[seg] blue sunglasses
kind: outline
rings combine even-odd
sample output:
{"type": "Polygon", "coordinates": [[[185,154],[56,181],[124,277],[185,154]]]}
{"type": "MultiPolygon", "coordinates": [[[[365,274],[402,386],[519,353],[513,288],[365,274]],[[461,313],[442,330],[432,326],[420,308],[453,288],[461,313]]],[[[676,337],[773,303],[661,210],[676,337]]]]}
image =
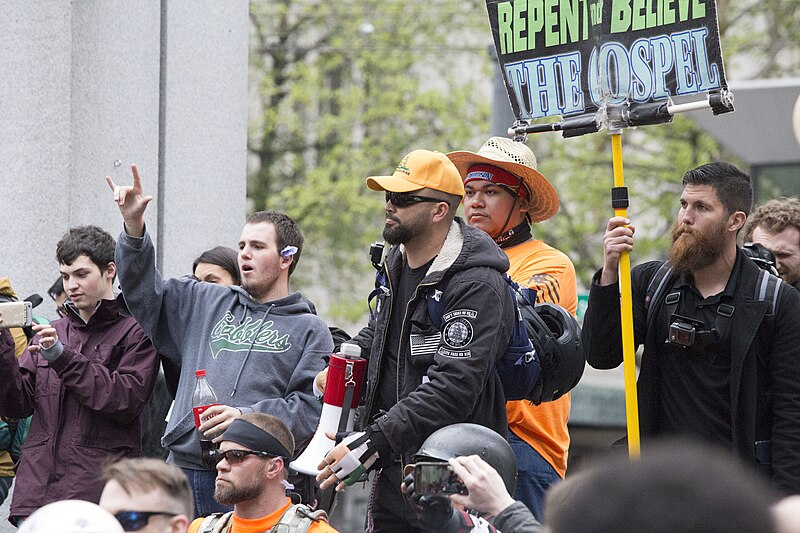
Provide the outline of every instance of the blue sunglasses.
{"type": "Polygon", "coordinates": [[[162,512],[149,512],[127,511],[123,511],[114,515],[114,516],[126,532],[131,531],[139,531],[147,525],[151,517],[159,515],[173,517],[177,515],[176,513],[162,512]]]}

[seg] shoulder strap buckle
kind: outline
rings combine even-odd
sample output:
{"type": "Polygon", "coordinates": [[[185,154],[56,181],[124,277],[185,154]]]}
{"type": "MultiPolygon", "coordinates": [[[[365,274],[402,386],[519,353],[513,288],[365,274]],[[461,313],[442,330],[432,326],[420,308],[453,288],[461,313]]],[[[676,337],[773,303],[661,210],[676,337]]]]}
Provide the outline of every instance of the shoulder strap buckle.
{"type": "Polygon", "coordinates": [[[732,316],[735,310],[735,307],[731,305],[723,303],[720,303],[717,308],[717,314],[724,317],[729,318],[732,316]]]}

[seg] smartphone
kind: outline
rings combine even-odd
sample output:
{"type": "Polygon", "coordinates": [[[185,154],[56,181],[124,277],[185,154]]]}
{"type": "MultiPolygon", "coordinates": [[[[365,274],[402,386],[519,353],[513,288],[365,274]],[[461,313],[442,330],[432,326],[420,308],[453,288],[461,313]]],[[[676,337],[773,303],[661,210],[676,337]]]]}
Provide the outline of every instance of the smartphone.
{"type": "Polygon", "coordinates": [[[32,325],[32,303],[25,301],[17,301],[15,302],[4,302],[0,303],[0,317],[3,321],[0,327],[4,328],[25,327],[32,325]]]}
{"type": "Polygon", "coordinates": [[[445,462],[417,462],[414,467],[414,492],[417,494],[460,494],[464,495],[468,494],[468,490],[464,484],[452,470],[449,464],[445,462]]]}

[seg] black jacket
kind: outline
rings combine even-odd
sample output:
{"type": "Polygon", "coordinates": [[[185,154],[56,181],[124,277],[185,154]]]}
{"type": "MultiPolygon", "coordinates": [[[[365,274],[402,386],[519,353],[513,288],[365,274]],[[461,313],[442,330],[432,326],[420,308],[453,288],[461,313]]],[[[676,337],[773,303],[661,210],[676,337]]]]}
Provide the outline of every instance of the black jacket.
{"type": "MultiPolygon", "coordinates": [[[[486,234],[456,219],[439,254],[416,290],[406,309],[397,364],[398,402],[372,426],[382,465],[387,459],[415,453],[427,437],[437,429],[453,423],[470,422],[486,426],[505,436],[507,432],[505,399],[495,365],[505,350],[514,318],[513,302],[502,276],[509,266],[507,257],[486,234]],[[432,324],[425,295],[444,278],[448,278],[442,298],[444,309],[441,332],[432,324]],[[412,352],[411,338],[416,346],[412,352]]],[[[387,290],[378,296],[376,310],[368,325],[354,339],[369,356],[364,410],[359,420],[362,428],[370,425],[376,412],[377,385],[386,351],[386,334],[393,303],[392,296],[404,260],[402,247],[395,246],[389,252],[384,265],[388,277],[387,290]]]]}
{"type": "MultiPolygon", "coordinates": [[[[800,294],[785,284],[781,284],[775,314],[767,317],[769,304],[754,298],[759,268],[739,251],[737,258],[741,263],[733,305],[735,310],[730,323],[731,360],[730,393],[731,405],[732,451],[748,463],[756,464],[755,441],[771,440],[772,460],[772,479],[775,487],[791,493],[800,493],[800,326],[800,294]]],[[[654,324],[646,324],[645,297],[649,283],[662,263],[650,262],[633,268],[631,273],[634,339],[636,346],[645,343],[638,382],[639,416],[643,441],[656,432],[658,359],[664,339],[655,339],[654,324]]],[[[622,350],[618,283],[603,287],[598,285],[599,271],[591,287],[588,306],[583,325],[583,338],[588,364],[599,369],[614,368],[622,362],[622,350]]],[[[653,317],[660,317],[660,308],[655,308],[653,317]]],[[[653,305],[664,306],[663,297],[653,305]]]]}

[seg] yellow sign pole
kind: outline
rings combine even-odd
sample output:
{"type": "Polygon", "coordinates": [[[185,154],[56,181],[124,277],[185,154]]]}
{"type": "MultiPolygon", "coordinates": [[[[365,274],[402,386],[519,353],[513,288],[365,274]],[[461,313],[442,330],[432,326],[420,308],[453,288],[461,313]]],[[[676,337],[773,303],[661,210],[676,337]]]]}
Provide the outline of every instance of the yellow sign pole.
{"type": "MultiPolygon", "coordinates": [[[[640,439],[635,358],[633,331],[631,277],[630,257],[628,252],[623,252],[620,257],[619,272],[619,280],[621,297],[620,303],[623,355],[623,364],[625,388],[627,430],[629,458],[638,459],[640,455],[640,439]]],[[[612,144],[612,154],[615,194],[614,198],[614,215],[627,218],[628,198],[624,183],[621,131],[611,132],[612,144]]]]}

